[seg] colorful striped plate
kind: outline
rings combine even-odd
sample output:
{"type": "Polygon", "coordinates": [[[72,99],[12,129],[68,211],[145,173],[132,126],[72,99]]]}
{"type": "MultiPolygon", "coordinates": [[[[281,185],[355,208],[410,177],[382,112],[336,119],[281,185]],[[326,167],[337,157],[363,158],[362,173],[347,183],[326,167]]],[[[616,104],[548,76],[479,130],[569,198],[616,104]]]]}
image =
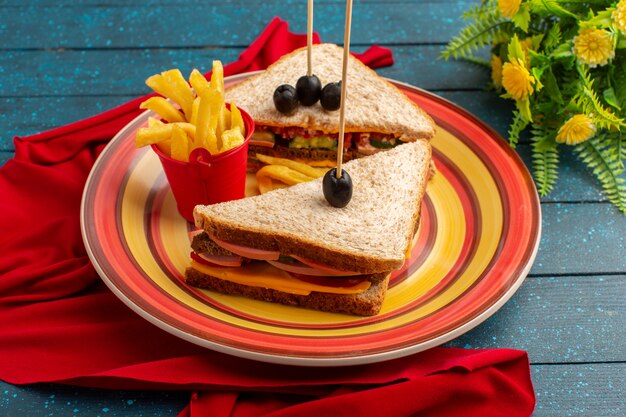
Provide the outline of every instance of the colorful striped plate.
{"type": "MultiPolygon", "coordinates": [[[[152,323],[184,339],[215,350],[247,358],[278,363],[318,366],[358,364],[382,361],[407,355],[441,344],[470,330],[498,310],[520,286],[533,262],[539,242],[541,221],[540,205],[532,179],[519,157],[495,132],[471,115],[443,99],[408,85],[393,82],[436,120],[439,128],[433,143],[437,172],[428,185],[417,243],[405,267],[393,273],[387,297],[379,315],[366,318],[326,313],[223,295],[186,286],[183,279],[184,270],[189,263],[190,242],[187,233],[190,226],[177,212],[172,195],[157,157],[149,148],[135,149],[134,140],[136,129],[147,124],[148,114],[144,113],[122,130],[104,150],[93,168],[84,192],[81,219],[85,244],[94,265],[110,289],[131,308],[152,323]]],[[[254,177],[249,177],[249,194],[255,193],[254,177]]],[[[232,83],[240,81],[247,75],[239,75],[226,80],[232,83]]]]}

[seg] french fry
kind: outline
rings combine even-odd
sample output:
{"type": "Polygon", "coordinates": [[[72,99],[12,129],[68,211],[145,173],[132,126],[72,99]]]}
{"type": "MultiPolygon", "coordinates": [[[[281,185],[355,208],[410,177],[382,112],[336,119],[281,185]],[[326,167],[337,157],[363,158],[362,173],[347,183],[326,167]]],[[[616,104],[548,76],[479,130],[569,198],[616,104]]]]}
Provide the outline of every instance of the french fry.
{"type": "Polygon", "coordinates": [[[181,107],[186,118],[186,120],[189,120],[191,113],[191,109],[194,97],[193,92],[178,69],[172,69],[150,77],[146,80],[146,84],[159,94],[175,102],[181,107]]]}
{"type": "Polygon", "coordinates": [[[195,138],[196,132],[196,126],[190,123],[175,123],[169,124],[173,126],[177,126],[183,129],[188,136],[193,140],[195,138]]]}
{"type": "Polygon", "coordinates": [[[171,152],[171,157],[174,159],[185,162],[189,162],[189,148],[190,142],[188,137],[185,131],[180,127],[176,125],[172,125],[171,152]]]}
{"type": "Polygon", "coordinates": [[[163,72],[162,76],[169,82],[172,87],[173,92],[173,97],[171,97],[174,101],[180,105],[187,119],[190,121],[193,102],[195,97],[193,92],[187,81],[186,81],[179,69],[174,69],[163,72]]]}
{"type": "Polygon", "coordinates": [[[153,144],[169,139],[171,136],[172,127],[166,124],[156,125],[151,127],[138,129],[135,136],[135,144],[137,148],[153,144]]]}
{"type": "Polygon", "coordinates": [[[184,130],[187,135],[192,142],[196,137],[196,127],[190,123],[170,123],[174,126],[177,126],[184,130]]]}
{"type": "Polygon", "coordinates": [[[210,86],[216,89],[223,97],[224,91],[224,84],[223,77],[224,75],[222,63],[218,60],[214,60],[212,64],[212,73],[211,77],[210,86]]]}
{"type": "Polygon", "coordinates": [[[244,138],[240,131],[236,128],[234,129],[225,130],[222,134],[222,147],[220,148],[220,152],[224,152],[244,143],[244,138]]]}
{"type": "Polygon", "coordinates": [[[226,107],[222,105],[217,122],[216,131],[216,136],[220,138],[223,136],[224,132],[230,129],[230,111],[226,107]]]}
{"type": "Polygon", "coordinates": [[[196,146],[201,146],[207,149],[212,154],[218,153],[217,143],[217,139],[213,140],[215,132],[211,128],[212,97],[211,89],[207,89],[200,97],[197,114],[195,142],[196,146]],[[213,131],[213,135],[209,134],[213,131]]]}
{"type": "Polygon", "coordinates": [[[163,78],[161,74],[156,74],[151,76],[145,81],[146,85],[150,87],[154,91],[162,96],[167,97],[171,96],[171,88],[167,81],[163,78]]]}
{"type": "Polygon", "coordinates": [[[285,188],[289,186],[279,182],[274,181],[269,177],[265,176],[257,177],[257,186],[260,193],[261,194],[278,189],[285,188]]]}
{"type": "Polygon", "coordinates": [[[196,125],[197,123],[200,100],[200,97],[196,97],[194,100],[192,107],[192,113],[190,121],[191,124],[196,125]]]}
{"type": "Polygon", "coordinates": [[[219,153],[218,148],[217,146],[218,140],[214,131],[210,130],[205,142],[204,147],[204,148],[208,150],[212,153],[215,154],[219,153]],[[211,152],[211,149],[215,149],[215,151],[211,152]]]}
{"type": "Polygon", "coordinates": [[[153,117],[149,117],[148,120],[148,127],[152,127],[156,125],[162,125],[163,123],[162,121],[158,119],[153,117]]]}
{"type": "Polygon", "coordinates": [[[257,184],[260,194],[264,194],[270,191],[274,190],[273,185],[273,183],[270,177],[266,176],[258,176],[257,174],[257,184]]]}
{"type": "MultiPolygon", "coordinates": [[[[171,139],[167,139],[160,142],[156,143],[156,145],[160,151],[166,155],[171,157],[171,139]]],[[[148,120],[148,127],[151,127],[164,124],[161,120],[154,117],[149,117],[148,120]]]]}
{"type": "Polygon", "coordinates": [[[209,88],[209,83],[206,79],[197,69],[193,69],[189,77],[189,81],[197,96],[203,94],[206,89],[209,88]]]}
{"type": "Polygon", "coordinates": [[[245,127],[241,113],[239,109],[235,104],[236,103],[231,102],[230,107],[230,113],[231,117],[230,124],[230,128],[238,128],[243,136],[245,133],[245,127]]]}
{"type": "Polygon", "coordinates": [[[162,97],[151,97],[145,101],[140,104],[140,109],[147,109],[151,110],[156,113],[167,122],[186,122],[184,115],[169,102],[169,101],[162,97]]]}
{"type": "Polygon", "coordinates": [[[221,111],[224,106],[224,100],[223,95],[219,93],[219,91],[211,87],[205,92],[205,95],[209,101],[210,110],[209,125],[209,129],[215,134],[216,140],[215,147],[217,149],[221,148],[221,136],[217,135],[217,129],[219,121],[221,117],[221,111]]]}
{"type": "Polygon", "coordinates": [[[288,185],[294,185],[298,183],[312,181],[314,178],[303,174],[288,167],[279,165],[266,165],[259,170],[256,175],[258,180],[260,176],[263,182],[265,176],[276,180],[288,185]]]}
{"type": "Polygon", "coordinates": [[[166,124],[156,124],[147,128],[141,128],[137,130],[135,140],[136,147],[141,147],[158,143],[171,138],[172,136],[172,130],[174,126],[179,127],[191,137],[195,137],[196,131],[196,127],[189,123],[170,123],[166,124]]]}
{"type": "Polygon", "coordinates": [[[273,157],[261,154],[256,154],[257,159],[266,164],[270,165],[274,165],[285,166],[289,168],[305,175],[312,178],[317,178],[323,176],[329,170],[325,168],[318,168],[312,167],[304,163],[282,158],[273,157]]]}
{"type": "Polygon", "coordinates": [[[178,98],[175,90],[168,80],[160,74],[157,74],[150,77],[146,80],[146,84],[154,91],[162,96],[171,100],[180,105],[177,99],[178,98]]]}

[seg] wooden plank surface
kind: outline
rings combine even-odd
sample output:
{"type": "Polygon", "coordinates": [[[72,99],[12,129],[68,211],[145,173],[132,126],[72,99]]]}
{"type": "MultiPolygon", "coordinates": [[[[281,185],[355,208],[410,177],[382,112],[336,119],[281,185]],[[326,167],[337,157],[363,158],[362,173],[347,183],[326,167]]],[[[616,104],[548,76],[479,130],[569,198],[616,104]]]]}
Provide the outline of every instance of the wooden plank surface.
{"type": "Polygon", "coordinates": [[[575,276],[527,278],[521,287],[509,301],[494,315],[479,326],[462,336],[448,343],[448,346],[471,348],[492,348],[504,346],[528,351],[532,363],[556,363],[609,362],[620,361],[626,357],[626,334],[623,330],[626,311],[626,274],[617,276],[575,276]]]}
{"type": "MultiPolygon", "coordinates": [[[[231,4],[227,2],[198,2],[190,4],[159,2],[129,7],[119,3],[114,7],[98,3],[94,5],[52,4],[21,7],[12,6],[10,11],[0,9],[0,14],[10,12],[12,17],[4,23],[3,35],[4,43],[20,49],[68,48],[186,47],[202,48],[207,45],[226,47],[248,45],[277,13],[277,3],[266,1],[249,1],[243,8],[241,3],[231,4]],[[245,21],[246,30],[240,30],[245,21]]],[[[389,4],[377,2],[355,4],[352,24],[351,41],[354,45],[371,43],[374,37],[378,43],[393,44],[414,43],[417,38],[432,43],[445,43],[458,31],[457,19],[468,6],[458,2],[426,2],[402,1],[389,4]]],[[[342,43],[344,24],[343,3],[339,2],[315,2],[315,28],[326,42],[342,43]]],[[[289,22],[291,30],[306,34],[306,1],[283,2],[280,12],[281,17],[289,22]]]]}
{"type": "MultiPolygon", "coordinates": [[[[0,3],[0,167],[13,154],[12,136],[30,134],[75,121],[112,107],[149,91],[143,82],[147,76],[171,67],[208,69],[213,58],[231,63],[279,11],[294,32],[305,32],[304,0],[274,1],[242,0],[48,0],[25,2],[9,0],[0,3]],[[245,20],[245,30],[233,25],[245,20]]],[[[626,218],[607,202],[595,180],[571,152],[563,152],[559,183],[553,193],[542,199],[543,233],[538,254],[529,277],[509,302],[486,322],[447,345],[463,347],[511,347],[528,350],[538,403],[535,416],[621,416],[626,414],[626,334],[623,330],[626,311],[626,218]]],[[[437,59],[442,47],[460,29],[459,16],[478,0],[456,1],[356,0],[352,38],[358,52],[374,41],[392,48],[397,64],[380,70],[379,74],[427,89],[448,99],[476,115],[502,135],[506,135],[513,104],[484,89],[490,71],[475,64],[437,59]]],[[[162,416],[176,415],[188,400],[188,393],[162,392],[115,392],[46,385],[15,387],[0,381],[0,415],[129,415],[162,416]]],[[[325,41],[342,43],[343,33],[343,0],[316,0],[316,27],[325,41]]],[[[530,146],[526,139],[516,150],[530,167],[530,146]]]]}
{"type": "MultiPolygon", "coordinates": [[[[111,95],[137,95],[149,92],[144,82],[147,77],[169,68],[179,68],[187,76],[194,67],[204,72],[210,70],[213,59],[219,59],[225,64],[236,60],[243,49],[239,48],[218,49],[133,49],[45,51],[7,51],[0,67],[4,76],[4,86],[2,92],[3,97],[24,96],[31,97],[57,95],[111,95]],[[29,68],[27,73],[23,68],[29,68]]],[[[490,74],[483,67],[463,61],[450,61],[438,60],[441,50],[441,46],[431,45],[393,46],[395,64],[391,67],[379,69],[379,74],[429,90],[481,90],[488,79],[490,74]]],[[[366,48],[355,48],[354,51],[361,51],[366,48]]]]}
{"type": "Polygon", "coordinates": [[[542,208],[543,222],[542,220],[543,233],[538,253],[534,264],[531,270],[531,274],[551,275],[556,274],[589,274],[622,273],[626,272],[626,216],[620,214],[616,208],[609,204],[592,203],[586,204],[544,204],[542,208]]]}
{"type": "Polygon", "coordinates": [[[620,363],[567,365],[540,365],[530,366],[537,399],[537,404],[533,417],[562,417],[566,416],[587,417],[613,417],[626,415],[626,364],[620,363]]]}

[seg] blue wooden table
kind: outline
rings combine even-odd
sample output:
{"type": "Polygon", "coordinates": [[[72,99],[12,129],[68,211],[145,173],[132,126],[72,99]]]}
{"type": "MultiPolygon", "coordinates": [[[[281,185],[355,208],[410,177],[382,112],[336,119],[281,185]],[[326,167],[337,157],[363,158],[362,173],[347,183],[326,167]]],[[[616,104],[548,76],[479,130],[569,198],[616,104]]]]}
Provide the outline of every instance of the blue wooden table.
{"type": "MultiPolygon", "coordinates": [[[[48,0],[34,1],[0,0],[0,165],[13,156],[13,136],[32,134],[89,116],[149,92],[143,81],[150,75],[177,66],[186,74],[195,66],[206,72],[215,58],[231,63],[276,14],[290,22],[291,31],[306,32],[306,1],[216,0],[126,0],[48,0]]],[[[565,153],[557,189],[542,201],[543,233],[537,258],[526,281],[512,299],[486,322],[448,345],[459,347],[511,347],[528,351],[537,399],[536,416],[626,416],[626,217],[609,204],[594,179],[573,156],[565,153]]],[[[396,65],[378,71],[382,75],[427,89],[462,106],[505,136],[511,113],[511,104],[482,89],[490,76],[486,70],[468,62],[437,59],[444,45],[461,28],[460,14],[478,1],[436,1],[367,0],[355,2],[352,37],[353,49],[359,52],[375,42],[392,48],[396,65]]],[[[76,415],[81,416],[175,416],[188,401],[188,393],[105,391],[43,384],[23,387],[0,382],[0,416],[76,415]]],[[[343,42],[343,0],[316,1],[316,28],[325,42],[343,42]]],[[[529,164],[530,145],[523,142],[518,147],[519,154],[529,164]]]]}

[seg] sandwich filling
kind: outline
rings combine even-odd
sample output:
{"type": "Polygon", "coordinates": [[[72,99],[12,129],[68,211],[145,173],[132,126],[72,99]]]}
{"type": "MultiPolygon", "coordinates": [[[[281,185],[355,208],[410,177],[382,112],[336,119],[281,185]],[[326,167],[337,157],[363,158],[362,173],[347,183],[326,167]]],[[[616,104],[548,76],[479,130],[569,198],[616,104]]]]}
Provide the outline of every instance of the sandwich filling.
{"type": "MultiPolygon", "coordinates": [[[[299,158],[315,162],[319,162],[329,160],[331,164],[338,147],[338,133],[329,133],[292,126],[284,127],[257,125],[250,141],[250,145],[256,152],[273,154],[272,156],[299,158]]],[[[344,161],[372,154],[395,147],[403,142],[397,135],[372,132],[346,132],[344,136],[344,161]]]]}
{"type": "Polygon", "coordinates": [[[307,295],[314,291],[319,292],[337,294],[357,294],[365,291],[372,285],[372,276],[349,271],[341,271],[305,259],[282,255],[278,252],[261,250],[237,245],[214,238],[202,231],[197,231],[190,234],[193,238],[191,255],[192,261],[191,267],[204,274],[224,280],[247,286],[268,288],[292,294],[307,295]]]}

